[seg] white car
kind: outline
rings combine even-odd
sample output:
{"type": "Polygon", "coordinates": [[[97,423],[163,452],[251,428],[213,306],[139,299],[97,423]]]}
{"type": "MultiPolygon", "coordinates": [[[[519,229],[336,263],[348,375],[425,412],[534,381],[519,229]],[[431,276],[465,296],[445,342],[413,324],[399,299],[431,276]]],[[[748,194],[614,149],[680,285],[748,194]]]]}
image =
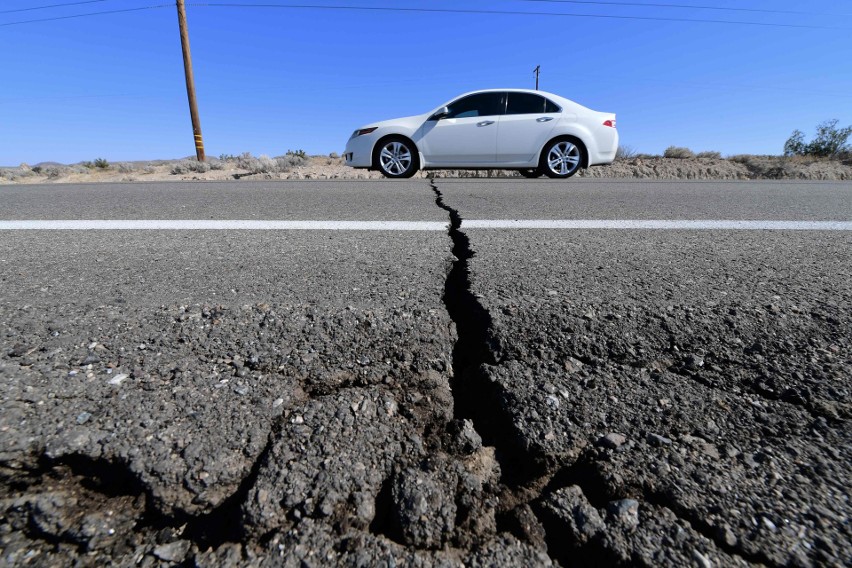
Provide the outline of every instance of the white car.
{"type": "Polygon", "coordinates": [[[356,130],[347,143],[344,155],[347,166],[377,170],[390,179],[411,177],[418,169],[515,169],[527,177],[569,178],[581,168],[611,163],[615,159],[618,142],[615,114],[594,111],[562,97],[541,91],[518,89],[494,89],[466,93],[425,114],[372,123],[356,130]]]}

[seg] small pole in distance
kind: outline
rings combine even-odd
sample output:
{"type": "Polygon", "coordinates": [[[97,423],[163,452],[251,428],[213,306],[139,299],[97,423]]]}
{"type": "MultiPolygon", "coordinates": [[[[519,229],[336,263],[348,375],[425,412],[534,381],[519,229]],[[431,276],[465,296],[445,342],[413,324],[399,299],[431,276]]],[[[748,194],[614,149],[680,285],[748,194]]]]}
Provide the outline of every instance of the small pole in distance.
{"type": "Polygon", "coordinates": [[[176,0],[185,72],[187,93],[189,103],[196,150],[197,160],[201,162],[205,162],[205,154],[201,128],[197,105],[193,74],[187,23],[185,9],[185,0],[176,0]]]}
{"type": "Polygon", "coordinates": [[[536,78],[535,90],[539,90],[539,81],[540,65],[537,65],[534,71],[536,78]]]}

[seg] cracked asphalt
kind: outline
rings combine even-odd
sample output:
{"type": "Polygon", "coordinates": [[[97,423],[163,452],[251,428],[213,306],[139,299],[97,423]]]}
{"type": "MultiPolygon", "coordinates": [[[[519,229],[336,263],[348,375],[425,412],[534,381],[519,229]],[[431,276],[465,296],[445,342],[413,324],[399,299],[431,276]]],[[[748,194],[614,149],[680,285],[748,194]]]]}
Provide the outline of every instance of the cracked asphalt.
{"type": "Polygon", "coordinates": [[[849,489],[852,460],[852,232],[824,231],[464,229],[470,219],[681,219],[852,220],[852,184],[831,182],[671,182],[423,179],[418,181],[125,184],[1,187],[2,219],[256,219],[444,222],[448,231],[232,230],[0,231],[0,564],[14,566],[462,566],[849,566],[852,562],[849,489]]]}

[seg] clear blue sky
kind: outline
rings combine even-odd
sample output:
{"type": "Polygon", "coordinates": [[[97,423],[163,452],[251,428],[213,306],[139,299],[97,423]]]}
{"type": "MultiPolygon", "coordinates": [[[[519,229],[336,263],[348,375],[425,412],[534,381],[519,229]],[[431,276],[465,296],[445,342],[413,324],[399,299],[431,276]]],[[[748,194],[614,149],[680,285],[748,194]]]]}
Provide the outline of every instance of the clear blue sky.
{"type": "MultiPolygon", "coordinates": [[[[398,1],[354,0],[230,0],[234,3],[302,4],[542,12],[628,17],[722,20],[839,28],[823,29],[632,19],[519,15],[216,7],[189,6],[187,10],[202,126],[208,155],[244,153],[276,155],[300,148],[312,154],[341,152],[352,129],[371,121],[424,112],[465,91],[490,87],[534,87],[533,67],[541,65],[541,87],[594,109],[617,113],[621,143],[641,152],[660,153],[669,145],[736,153],[780,153],[787,137],[798,127],[810,138],[817,123],[835,117],[843,126],[852,124],[852,0],[652,0],[657,3],[801,12],[794,14],[636,6],[605,5],[515,0],[398,1]]],[[[0,0],[0,21],[0,165],[54,161],[69,163],[103,157],[111,161],[185,157],[194,154],[175,9],[173,0],[111,0],[75,6],[16,12],[10,10],[69,2],[74,0],[0,0]],[[165,8],[17,25],[2,25],[10,22],[154,5],[173,4],[165,8]]]]}

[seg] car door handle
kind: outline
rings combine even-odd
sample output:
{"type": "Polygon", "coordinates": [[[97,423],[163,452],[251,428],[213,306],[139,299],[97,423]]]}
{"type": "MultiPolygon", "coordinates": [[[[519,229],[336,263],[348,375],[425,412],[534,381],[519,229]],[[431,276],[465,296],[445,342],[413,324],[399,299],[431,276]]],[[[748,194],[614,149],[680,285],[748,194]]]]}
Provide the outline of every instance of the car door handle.
{"type": "Polygon", "coordinates": [[[487,126],[495,123],[493,122],[495,121],[486,120],[488,121],[484,121],[477,123],[478,128],[479,127],[487,126]]]}
{"type": "Polygon", "coordinates": [[[536,121],[541,123],[546,122],[553,120],[553,117],[539,117],[541,118],[537,118],[536,121]]]}

